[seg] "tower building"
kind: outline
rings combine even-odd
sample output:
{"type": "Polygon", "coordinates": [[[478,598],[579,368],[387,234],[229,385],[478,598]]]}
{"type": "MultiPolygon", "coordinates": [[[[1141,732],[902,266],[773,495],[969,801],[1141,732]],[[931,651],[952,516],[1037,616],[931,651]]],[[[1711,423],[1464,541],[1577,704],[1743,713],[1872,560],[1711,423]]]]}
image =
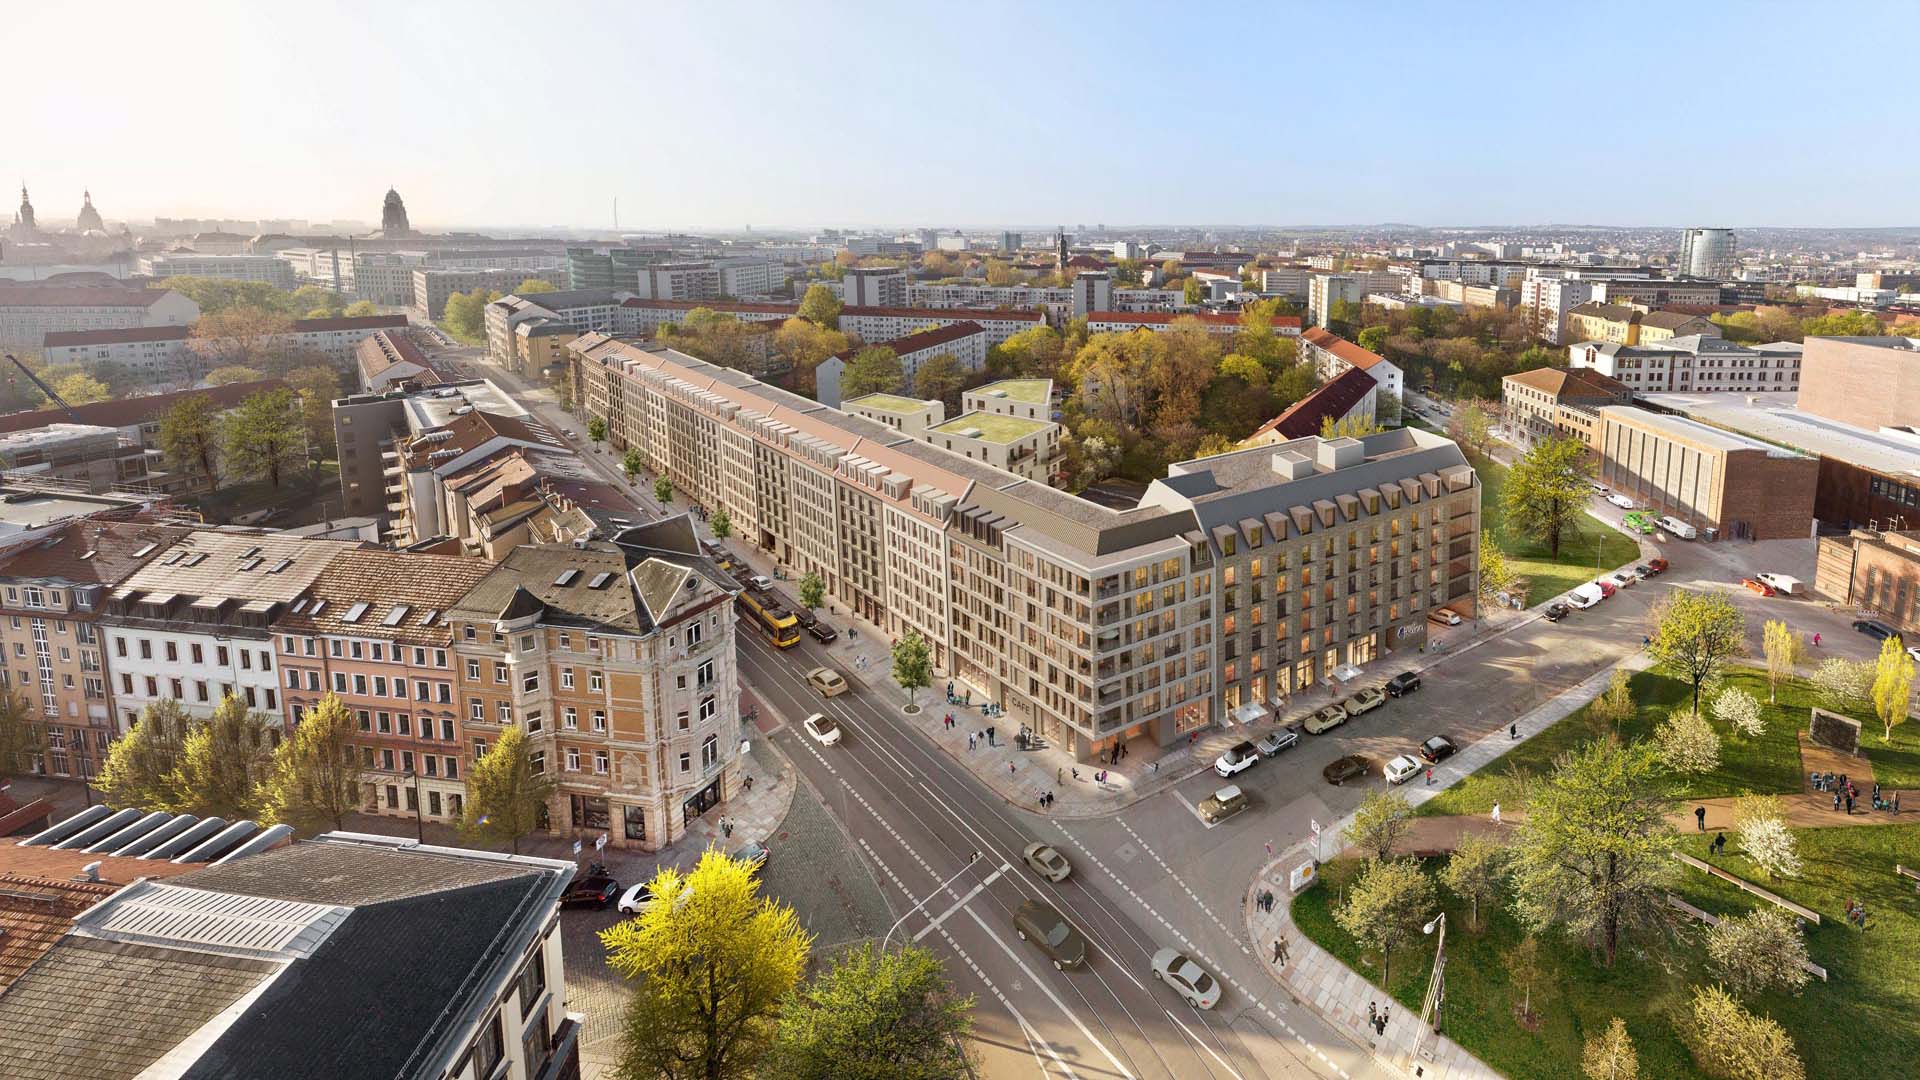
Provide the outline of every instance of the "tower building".
{"type": "Polygon", "coordinates": [[[384,198],[382,214],[382,234],[387,237],[403,237],[410,236],[412,232],[403,200],[396,190],[390,187],[384,198]]]}

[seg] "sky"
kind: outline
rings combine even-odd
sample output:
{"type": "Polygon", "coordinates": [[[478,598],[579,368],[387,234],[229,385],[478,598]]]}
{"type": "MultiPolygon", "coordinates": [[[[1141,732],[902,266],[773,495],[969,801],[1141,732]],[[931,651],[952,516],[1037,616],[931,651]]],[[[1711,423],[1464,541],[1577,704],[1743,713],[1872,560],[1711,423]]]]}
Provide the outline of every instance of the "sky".
{"type": "Polygon", "coordinates": [[[1912,75],[1911,7],[1875,4],[1678,3],[1585,5],[1340,3],[1212,5],[1044,0],[1026,3],[674,2],[194,2],[26,0],[6,6],[0,177],[25,179],[43,218],[71,219],[86,187],[109,220],[159,216],[376,220],[388,185],[401,191],[415,226],[611,226],[616,197],[622,229],[1109,224],[1310,224],[1871,226],[1913,224],[1920,160],[1911,95],[1893,89],[1912,75]]]}

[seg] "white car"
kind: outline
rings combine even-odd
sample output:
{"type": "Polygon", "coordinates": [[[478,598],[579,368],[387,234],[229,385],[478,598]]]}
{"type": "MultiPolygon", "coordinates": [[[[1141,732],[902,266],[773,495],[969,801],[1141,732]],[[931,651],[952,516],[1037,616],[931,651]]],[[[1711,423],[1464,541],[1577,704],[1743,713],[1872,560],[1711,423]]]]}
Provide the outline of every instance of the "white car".
{"type": "MultiPolygon", "coordinates": [[[[619,899],[617,907],[622,914],[637,915],[645,912],[653,907],[655,902],[651,889],[651,881],[638,883],[628,888],[619,899]]],[[[683,885],[675,901],[676,908],[690,899],[692,892],[690,887],[683,885]]]]}
{"type": "Polygon", "coordinates": [[[1606,501],[1611,504],[1622,509],[1631,510],[1635,508],[1635,504],[1633,500],[1627,496],[1617,493],[1611,493],[1606,496],[1606,501]]]}
{"type": "Polygon", "coordinates": [[[757,592],[767,592],[773,588],[773,580],[763,575],[752,575],[747,580],[747,586],[757,592]]]}
{"type": "Polygon", "coordinates": [[[1906,647],[1907,655],[1916,661],[1920,661],[1920,645],[1906,647]]]}
{"type": "Polygon", "coordinates": [[[1193,1006],[1200,1009],[1212,1009],[1220,1000],[1221,992],[1220,981],[1192,960],[1172,948],[1162,948],[1155,953],[1151,961],[1153,977],[1171,987],[1193,1006]]]}
{"type": "Polygon", "coordinates": [[[1597,585],[1589,583],[1577,587],[1565,596],[1565,602],[1574,608],[1583,609],[1592,608],[1604,599],[1604,595],[1597,585]]]}
{"type": "Polygon", "coordinates": [[[1054,883],[1058,883],[1067,879],[1071,872],[1071,865],[1067,858],[1051,845],[1035,842],[1027,844],[1023,851],[1023,859],[1030,869],[1054,883]]]}
{"type": "Polygon", "coordinates": [[[1628,570],[1614,573],[1603,579],[1611,582],[1617,589],[1624,589],[1636,583],[1640,579],[1628,570]]]}
{"type": "Polygon", "coordinates": [[[803,727],[809,737],[820,744],[830,746],[841,740],[842,729],[834,719],[820,713],[814,713],[803,719],[803,727]]]}
{"type": "Polygon", "coordinates": [[[1397,785],[1405,782],[1421,772],[1426,767],[1421,762],[1407,755],[1398,755],[1387,762],[1383,769],[1385,777],[1390,784],[1397,785]]]}
{"type": "Polygon", "coordinates": [[[1252,742],[1241,742],[1230,748],[1217,758],[1213,768],[1220,777],[1230,777],[1252,766],[1260,761],[1260,754],[1252,742]]]}

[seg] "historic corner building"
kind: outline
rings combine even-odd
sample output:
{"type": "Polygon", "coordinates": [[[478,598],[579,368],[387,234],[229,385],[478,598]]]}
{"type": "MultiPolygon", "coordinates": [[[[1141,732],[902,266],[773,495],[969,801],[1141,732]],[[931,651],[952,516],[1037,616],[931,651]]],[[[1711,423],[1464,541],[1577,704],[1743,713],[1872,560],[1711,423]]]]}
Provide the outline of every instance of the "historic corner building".
{"type": "Polygon", "coordinates": [[[569,346],[576,410],[603,420],[616,450],[633,449],[697,503],[726,509],[738,534],[798,574],[818,573],[831,599],[895,636],[917,629],[932,645],[937,671],[1006,708],[1009,729],[1020,723],[1086,759],[1124,738],[1148,737],[1164,745],[1208,724],[1252,721],[1301,691],[1425,641],[1428,613],[1440,607],[1471,615],[1477,594],[1480,485],[1460,449],[1441,436],[1407,428],[1355,439],[1302,438],[1173,465],[1133,508],[1110,509],[661,346],[586,333],[569,346]]]}

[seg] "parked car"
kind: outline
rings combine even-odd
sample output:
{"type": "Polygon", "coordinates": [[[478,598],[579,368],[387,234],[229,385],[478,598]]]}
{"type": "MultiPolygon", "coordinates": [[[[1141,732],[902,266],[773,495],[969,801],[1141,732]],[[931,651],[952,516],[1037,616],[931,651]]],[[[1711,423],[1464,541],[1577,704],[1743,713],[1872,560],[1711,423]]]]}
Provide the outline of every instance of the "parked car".
{"type": "Polygon", "coordinates": [[[1035,842],[1027,845],[1023,852],[1023,859],[1031,870],[1050,881],[1056,883],[1066,880],[1071,872],[1071,865],[1067,858],[1051,845],[1035,842]]]}
{"type": "Polygon", "coordinates": [[[1571,608],[1565,603],[1558,601],[1554,601],[1547,606],[1544,612],[1544,616],[1548,621],[1557,622],[1571,613],[1571,608]]]}
{"type": "Polygon", "coordinates": [[[1626,530],[1644,535],[1649,535],[1656,531],[1656,525],[1651,516],[1641,511],[1631,511],[1623,517],[1622,525],[1626,530]]]}
{"type": "Polygon", "coordinates": [[[1573,608],[1582,609],[1590,608],[1598,604],[1605,596],[1604,592],[1595,584],[1584,584],[1577,587],[1565,596],[1565,602],[1573,608]]]}
{"type": "Polygon", "coordinates": [[[1253,743],[1248,741],[1243,741],[1231,747],[1219,756],[1214,763],[1214,769],[1221,777],[1231,777],[1259,762],[1260,756],[1253,743]]]}
{"type": "Polygon", "coordinates": [[[1430,611],[1427,616],[1427,621],[1432,624],[1446,627],[1457,626],[1463,621],[1458,613],[1446,608],[1437,608],[1430,611]]]}
{"type": "Polygon", "coordinates": [[[1697,528],[1669,515],[1657,519],[1656,523],[1658,527],[1681,539],[1692,540],[1697,537],[1697,528]]]}
{"type": "Polygon", "coordinates": [[[1742,579],[1741,585],[1745,588],[1767,597],[1775,596],[1775,590],[1769,583],[1750,577],[1742,579]]]}
{"type": "Polygon", "coordinates": [[[849,687],[846,680],[839,672],[827,667],[819,667],[808,672],[805,677],[806,682],[824,697],[830,698],[845,693],[849,687]]]}
{"type": "Polygon", "coordinates": [[[809,737],[823,745],[834,745],[842,738],[842,729],[834,719],[821,713],[814,713],[803,719],[803,727],[809,737]]]}
{"type": "Polygon", "coordinates": [[[769,592],[775,587],[771,579],[763,575],[756,574],[746,578],[745,583],[748,588],[757,592],[769,592]]]}
{"type": "Polygon", "coordinates": [[[1401,784],[1421,772],[1424,767],[1422,763],[1407,755],[1397,755],[1388,761],[1383,768],[1383,774],[1390,785],[1401,784]]]}
{"type": "Polygon", "coordinates": [[[1437,763],[1454,754],[1457,748],[1451,740],[1444,736],[1434,736],[1426,740],[1422,745],[1419,755],[1429,763],[1437,763]]]}
{"type": "Polygon", "coordinates": [[[1398,698],[1419,690],[1421,683],[1420,676],[1414,672],[1409,671],[1399,673],[1387,680],[1384,686],[1385,693],[1389,696],[1398,698]]]}
{"type": "Polygon", "coordinates": [[[1221,993],[1219,980],[1186,956],[1172,948],[1161,948],[1151,959],[1152,977],[1169,985],[1190,1004],[1199,1009],[1211,1009],[1218,1003],[1221,993]]]}
{"type": "Polygon", "coordinates": [[[818,618],[811,610],[799,605],[786,604],[783,596],[780,603],[793,614],[798,624],[803,628],[810,628],[818,622],[818,618]]]}
{"type": "Polygon", "coordinates": [[[1614,506],[1629,510],[1634,509],[1634,501],[1630,498],[1624,495],[1617,493],[1613,493],[1606,496],[1606,501],[1614,506]]]}
{"type": "Polygon", "coordinates": [[[1610,582],[1618,589],[1628,588],[1640,580],[1632,571],[1619,571],[1607,576],[1604,580],[1610,582]]]}
{"type": "Polygon", "coordinates": [[[1644,581],[1655,575],[1648,564],[1641,564],[1633,568],[1632,572],[1636,579],[1644,581]]]}
{"type": "Polygon", "coordinates": [[[806,627],[806,632],[822,644],[829,644],[837,639],[837,631],[832,627],[823,621],[816,621],[806,627]]]}
{"type": "Polygon", "coordinates": [[[1342,704],[1349,717],[1356,717],[1379,707],[1385,703],[1385,696],[1379,688],[1369,687],[1358,692],[1342,704]]]}
{"type": "Polygon", "coordinates": [[[1262,737],[1254,744],[1263,757],[1273,757],[1297,744],[1299,740],[1299,734],[1292,730],[1279,730],[1262,737]]]}
{"type": "Polygon", "coordinates": [[[1323,768],[1323,780],[1335,786],[1341,786],[1345,781],[1363,776],[1369,771],[1369,760],[1362,755],[1350,755],[1336,760],[1323,768]]]}
{"type": "Polygon", "coordinates": [[[619,911],[624,914],[638,914],[650,908],[652,903],[650,882],[642,882],[629,887],[619,900],[617,906],[619,911]]]}
{"type": "Polygon", "coordinates": [[[751,872],[757,874],[762,870],[770,855],[770,849],[763,843],[756,841],[750,841],[732,853],[731,858],[748,863],[751,872]]]}
{"type": "Polygon", "coordinates": [[[1669,561],[1663,558],[1656,557],[1648,561],[1647,566],[1655,576],[1666,571],[1669,567],[1669,561]]]}
{"type": "Polygon", "coordinates": [[[1303,726],[1309,734],[1320,734],[1345,722],[1349,715],[1340,704],[1329,704],[1307,718],[1303,726]]]}
{"type": "Polygon", "coordinates": [[[1200,816],[1209,823],[1217,823],[1231,817],[1247,808],[1250,804],[1250,800],[1238,785],[1226,785],[1200,801],[1197,806],[1200,816]]]}
{"type": "Polygon", "coordinates": [[[561,907],[581,907],[606,908],[621,892],[621,884],[595,863],[590,872],[573,880],[559,902],[561,907]]]}
{"type": "Polygon", "coordinates": [[[1014,927],[1020,940],[1033,940],[1058,971],[1081,967],[1086,960],[1087,946],[1086,938],[1051,905],[1039,900],[1027,900],[1014,913],[1014,927]]]}
{"type": "Polygon", "coordinates": [[[1618,590],[1618,586],[1609,578],[1601,578],[1592,583],[1599,591],[1602,599],[1611,598],[1618,590]]]}
{"type": "Polygon", "coordinates": [[[1596,481],[1590,483],[1593,493],[1597,495],[1605,496],[1610,494],[1610,489],[1606,485],[1596,481]]]}
{"type": "Polygon", "coordinates": [[[1878,620],[1855,620],[1852,625],[1854,630],[1858,631],[1878,640],[1883,640],[1896,636],[1898,632],[1891,626],[1878,620]]]}
{"type": "Polygon", "coordinates": [[[1754,576],[1760,581],[1769,585],[1778,593],[1788,595],[1795,595],[1801,591],[1804,584],[1800,579],[1787,575],[1770,572],[1763,572],[1754,576]]]}

